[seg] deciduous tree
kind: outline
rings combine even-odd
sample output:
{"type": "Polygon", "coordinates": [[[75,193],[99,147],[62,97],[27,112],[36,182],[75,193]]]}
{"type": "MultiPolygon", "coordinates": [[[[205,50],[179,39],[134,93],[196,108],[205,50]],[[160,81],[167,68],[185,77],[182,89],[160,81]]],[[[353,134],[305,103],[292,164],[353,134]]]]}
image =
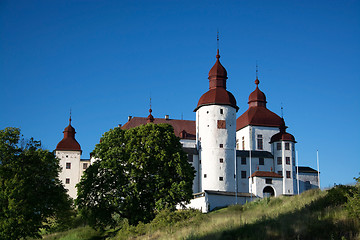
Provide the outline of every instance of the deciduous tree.
{"type": "Polygon", "coordinates": [[[21,139],[20,130],[16,128],[7,128],[0,131],[0,239],[17,239],[29,237],[40,237],[39,229],[45,227],[48,219],[63,215],[65,211],[70,211],[71,201],[67,195],[66,191],[58,178],[58,174],[60,170],[59,164],[54,154],[41,148],[40,142],[33,139],[27,140],[21,139]]]}
{"type": "Polygon", "coordinates": [[[86,216],[90,224],[99,228],[116,225],[116,218],[127,218],[130,224],[135,224],[140,221],[148,222],[154,218],[157,212],[165,208],[174,209],[177,204],[188,201],[192,198],[192,183],[194,176],[194,169],[187,161],[186,153],[182,149],[179,138],[174,135],[172,126],[165,124],[148,124],[127,130],[116,128],[105,133],[93,152],[95,158],[100,159],[87,169],[78,186],[78,193],[77,204],[82,213],[86,216]]]}

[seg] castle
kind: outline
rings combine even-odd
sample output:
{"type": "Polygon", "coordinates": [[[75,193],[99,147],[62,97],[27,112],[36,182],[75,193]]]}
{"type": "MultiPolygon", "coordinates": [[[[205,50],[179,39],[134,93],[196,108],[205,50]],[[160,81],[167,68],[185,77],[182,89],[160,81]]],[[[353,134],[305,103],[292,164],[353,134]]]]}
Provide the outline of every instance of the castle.
{"type": "MultiPolygon", "coordinates": [[[[295,137],[287,131],[284,119],[266,108],[266,96],[259,88],[259,81],[257,76],[255,81],[256,87],[249,97],[249,107],[240,117],[235,118],[239,109],[235,97],[226,89],[227,77],[227,72],[220,62],[219,50],[217,50],[216,61],[209,73],[209,90],[201,96],[195,109],[196,121],[170,119],[168,115],[163,118],[153,118],[151,108],[148,117],[129,117],[127,122],[120,128],[129,129],[143,124],[154,123],[152,124],[167,123],[173,126],[175,135],[179,137],[184,150],[188,156],[188,161],[195,169],[196,173],[193,183],[194,198],[187,207],[197,208],[204,212],[210,211],[217,207],[226,206],[232,204],[243,204],[256,198],[262,198],[267,196],[294,195],[310,189],[319,187],[318,172],[310,167],[301,167],[296,165],[295,152],[295,137]]],[[[60,176],[71,197],[76,198],[76,190],[75,186],[80,180],[82,173],[91,163],[94,159],[81,159],[81,148],[75,137],[75,130],[71,125],[71,117],[69,124],[64,131],[64,138],[58,143],[55,152],[60,161],[62,169],[60,176]]]]}

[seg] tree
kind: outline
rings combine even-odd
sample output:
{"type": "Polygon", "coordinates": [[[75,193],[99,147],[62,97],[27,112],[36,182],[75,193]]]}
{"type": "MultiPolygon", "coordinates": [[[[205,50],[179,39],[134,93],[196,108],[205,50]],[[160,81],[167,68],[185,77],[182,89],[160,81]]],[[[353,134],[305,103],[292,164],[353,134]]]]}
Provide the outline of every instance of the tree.
{"type": "Polygon", "coordinates": [[[41,237],[39,232],[40,228],[46,228],[48,219],[57,217],[71,210],[71,201],[67,195],[66,191],[58,178],[58,174],[60,170],[58,161],[54,154],[46,150],[41,149],[41,143],[32,139],[26,141],[20,137],[20,129],[14,128],[7,128],[0,131],[0,239],[17,239],[29,237],[41,237]]]}
{"type": "Polygon", "coordinates": [[[102,229],[108,226],[115,227],[117,218],[127,218],[130,224],[136,224],[140,221],[148,222],[154,218],[157,212],[165,208],[174,209],[176,205],[182,202],[188,202],[192,197],[192,183],[195,171],[187,161],[186,153],[182,149],[179,138],[174,135],[172,126],[165,124],[147,124],[127,130],[115,128],[105,133],[93,151],[95,158],[100,159],[87,169],[78,186],[78,197],[76,202],[79,209],[94,227],[102,229]]]}
{"type": "Polygon", "coordinates": [[[356,181],[356,185],[351,189],[350,194],[347,194],[346,197],[348,198],[348,202],[346,204],[347,210],[348,208],[349,215],[360,220],[360,177],[354,178],[356,181]]]}

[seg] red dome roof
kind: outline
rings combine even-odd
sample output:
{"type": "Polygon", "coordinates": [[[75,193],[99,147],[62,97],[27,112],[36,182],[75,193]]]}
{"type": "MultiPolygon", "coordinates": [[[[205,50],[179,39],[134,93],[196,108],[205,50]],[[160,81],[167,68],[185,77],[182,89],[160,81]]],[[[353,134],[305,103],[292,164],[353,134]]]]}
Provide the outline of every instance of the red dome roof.
{"type": "Polygon", "coordinates": [[[217,50],[217,54],[216,57],[217,59],[214,65],[209,72],[209,79],[212,78],[220,78],[227,79],[227,72],[225,68],[222,65],[219,60],[220,56],[219,54],[219,50],[217,50]]]}
{"type": "Polygon", "coordinates": [[[258,84],[260,83],[258,79],[255,80],[256,88],[249,96],[249,102],[248,102],[250,106],[266,106],[266,97],[264,93],[258,88],[258,84]]]}
{"type": "Polygon", "coordinates": [[[282,141],[289,141],[296,142],[294,136],[291,134],[286,132],[286,128],[284,120],[282,117],[282,123],[280,127],[280,132],[276,134],[271,137],[270,143],[282,141]]]}
{"type": "Polygon", "coordinates": [[[194,111],[197,111],[201,106],[208,105],[218,104],[223,105],[229,105],[233,107],[238,111],[239,108],[236,104],[236,100],[234,96],[230,92],[226,90],[226,86],[227,72],[225,68],[221,64],[219,60],[220,56],[219,54],[219,50],[217,50],[216,61],[214,65],[209,72],[209,91],[202,95],[199,101],[197,106],[194,111]]]}
{"type": "Polygon", "coordinates": [[[193,111],[195,111],[202,106],[209,105],[217,104],[224,105],[229,105],[233,107],[237,110],[239,109],[237,105],[236,100],[232,93],[231,93],[223,88],[214,88],[202,95],[198,102],[198,104],[195,110],[193,111]]]}
{"type": "Polygon", "coordinates": [[[71,119],[70,117],[69,124],[64,130],[64,137],[57,145],[56,150],[62,150],[77,151],[81,151],[81,149],[80,144],[76,141],[75,136],[75,130],[71,125],[71,119]]]}
{"type": "Polygon", "coordinates": [[[257,78],[255,82],[257,88],[250,94],[249,99],[249,109],[238,118],[236,124],[237,125],[236,129],[239,130],[249,125],[258,126],[276,127],[280,127],[282,123],[282,119],[276,114],[266,108],[266,97],[264,93],[258,88],[259,81],[257,78]]]}

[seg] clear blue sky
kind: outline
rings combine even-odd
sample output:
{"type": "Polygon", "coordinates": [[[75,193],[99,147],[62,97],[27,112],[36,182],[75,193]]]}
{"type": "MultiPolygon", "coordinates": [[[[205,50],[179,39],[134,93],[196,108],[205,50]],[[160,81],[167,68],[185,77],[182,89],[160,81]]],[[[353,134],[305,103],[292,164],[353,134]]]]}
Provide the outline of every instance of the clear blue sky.
{"type": "Polygon", "coordinates": [[[193,111],[200,97],[208,88],[208,72],[215,62],[216,48],[216,33],[219,28],[221,61],[228,72],[228,90],[234,94],[240,107],[238,117],[248,108],[247,101],[249,95],[255,88],[255,65],[258,60],[260,88],[266,94],[269,109],[280,115],[280,107],[284,106],[284,116],[289,132],[296,137],[300,164],[316,168],[316,150],[319,150],[322,187],[353,182],[353,177],[360,175],[360,93],[360,1],[351,0],[337,1],[275,1],[164,1],[102,1],[88,0],[20,1],[1,0],[0,7],[0,129],[10,126],[20,127],[24,136],[41,140],[45,148],[53,150],[63,136],[62,130],[67,126],[70,107],[73,113],[73,125],[77,132],[76,137],[83,150],[83,158],[87,158],[103,133],[116,126],[126,122],[129,115],[147,117],[150,94],[152,98],[153,115],[160,118],[169,113],[170,118],[196,120],[193,111]]]}

